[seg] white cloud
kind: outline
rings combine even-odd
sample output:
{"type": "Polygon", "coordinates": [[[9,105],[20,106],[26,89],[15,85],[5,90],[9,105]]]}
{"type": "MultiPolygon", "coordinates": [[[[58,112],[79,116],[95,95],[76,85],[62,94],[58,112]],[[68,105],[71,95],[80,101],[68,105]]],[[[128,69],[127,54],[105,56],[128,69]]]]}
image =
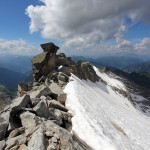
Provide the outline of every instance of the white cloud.
{"type": "Polygon", "coordinates": [[[143,38],[143,39],[139,41],[140,42],[136,44],[134,48],[136,48],[134,49],[140,52],[149,52],[150,54],[150,38],[143,38]]]}
{"type": "MultiPolygon", "coordinates": [[[[131,23],[135,23],[139,20],[143,19],[145,21],[150,21],[150,10],[149,12],[150,4],[150,0],[77,0],[73,1],[69,0],[40,0],[43,4],[40,6],[34,6],[30,5],[26,10],[26,14],[31,18],[30,27],[30,33],[40,31],[43,38],[53,39],[61,41],[63,43],[62,47],[64,50],[68,49],[77,49],[76,52],[85,50],[90,49],[99,49],[100,50],[104,43],[109,40],[116,40],[118,43],[118,39],[122,39],[122,33],[127,29],[126,22],[126,18],[129,18],[131,21],[131,23]]],[[[131,48],[132,44],[124,40],[123,41],[119,41],[118,48],[131,48]]]]}
{"type": "Polygon", "coordinates": [[[12,40],[0,39],[0,54],[5,54],[20,55],[33,55],[37,53],[37,48],[29,43],[21,39],[17,40],[12,40]]]}

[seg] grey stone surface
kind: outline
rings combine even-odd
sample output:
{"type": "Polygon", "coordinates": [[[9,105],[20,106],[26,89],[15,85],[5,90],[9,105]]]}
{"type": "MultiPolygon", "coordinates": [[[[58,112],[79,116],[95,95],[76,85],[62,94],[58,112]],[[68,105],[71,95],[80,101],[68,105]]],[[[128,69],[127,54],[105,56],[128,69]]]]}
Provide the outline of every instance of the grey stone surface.
{"type": "Polygon", "coordinates": [[[6,144],[4,140],[2,141],[0,141],[0,150],[4,150],[4,148],[6,144]]]}
{"type": "Polygon", "coordinates": [[[14,146],[18,145],[25,144],[27,140],[26,136],[23,134],[16,137],[12,138],[9,138],[6,142],[7,147],[4,149],[9,149],[13,147],[14,146]]]}
{"type": "Polygon", "coordinates": [[[34,132],[28,144],[28,149],[31,150],[46,150],[45,139],[44,131],[41,126],[37,131],[34,132]]]}
{"type": "Polygon", "coordinates": [[[46,107],[46,104],[42,101],[40,101],[33,109],[39,117],[43,117],[47,119],[55,116],[53,114],[48,108],[49,107],[46,107]]]}
{"type": "Polygon", "coordinates": [[[34,127],[38,125],[42,122],[42,119],[34,114],[30,112],[27,111],[27,112],[22,113],[20,116],[21,122],[23,127],[27,128],[32,127],[34,127]]]}

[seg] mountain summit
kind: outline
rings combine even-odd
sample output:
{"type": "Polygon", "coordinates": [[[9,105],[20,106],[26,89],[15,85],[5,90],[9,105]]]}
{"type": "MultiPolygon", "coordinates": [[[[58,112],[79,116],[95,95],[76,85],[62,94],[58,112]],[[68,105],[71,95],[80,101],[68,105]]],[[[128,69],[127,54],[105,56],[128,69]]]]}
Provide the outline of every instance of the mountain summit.
{"type": "Polygon", "coordinates": [[[59,47],[52,43],[46,43],[41,45],[43,52],[32,59],[33,76],[34,80],[32,83],[21,82],[18,86],[18,97],[14,99],[10,105],[0,112],[0,148],[6,150],[10,149],[47,150],[129,150],[148,150],[150,146],[150,135],[149,131],[150,119],[150,107],[144,103],[149,104],[149,99],[142,96],[136,87],[137,85],[124,76],[119,76],[114,72],[110,71],[109,68],[97,68],[88,62],[82,61],[74,62],[70,57],[66,57],[64,53],[57,54],[59,47]]]}

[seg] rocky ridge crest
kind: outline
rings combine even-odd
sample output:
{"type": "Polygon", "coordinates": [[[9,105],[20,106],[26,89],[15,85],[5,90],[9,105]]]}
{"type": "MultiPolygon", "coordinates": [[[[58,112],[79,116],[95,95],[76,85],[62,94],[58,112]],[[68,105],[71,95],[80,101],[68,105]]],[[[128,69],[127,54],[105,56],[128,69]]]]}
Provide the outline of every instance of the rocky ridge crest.
{"type": "Polygon", "coordinates": [[[28,84],[22,81],[18,86],[18,97],[13,100],[11,104],[7,106],[4,110],[0,112],[0,149],[3,150],[86,150],[91,149],[79,139],[75,135],[71,134],[72,123],[71,122],[72,115],[68,111],[68,110],[65,106],[67,95],[63,91],[66,85],[70,81],[69,77],[72,73],[81,79],[88,80],[95,82],[99,80],[99,78],[96,74],[91,64],[87,62],[80,61],[76,63],[62,53],[56,54],[59,48],[52,43],[41,44],[44,52],[36,56],[32,59],[32,63],[34,82],[28,84]]]}

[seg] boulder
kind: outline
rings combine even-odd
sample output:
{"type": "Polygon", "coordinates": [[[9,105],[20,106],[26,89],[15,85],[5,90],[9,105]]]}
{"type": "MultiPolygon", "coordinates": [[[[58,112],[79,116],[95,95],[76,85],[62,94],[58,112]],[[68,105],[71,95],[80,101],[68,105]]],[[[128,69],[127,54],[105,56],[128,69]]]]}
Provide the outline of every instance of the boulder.
{"type": "Polygon", "coordinates": [[[51,100],[48,102],[48,106],[51,108],[62,110],[62,111],[67,112],[68,110],[68,109],[58,102],[54,100],[51,100]]]}
{"type": "Polygon", "coordinates": [[[26,107],[30,102],[31,104],[30,96],[28,95],[24,95],[24,96],[16,98],[17,99],[14,99],[11,105],[11,114],[16,113],[21,110],[21,109],[26,107]]]}
{"type": "Polygon", "coordinates": [[[36,131],[34,132],[28,144],[28,149],[31,150],[46,150],[45,139],[44,131],[42,127],[41,127],[36,131]]]}
{"type": "Polygon", "coordinates": [[[36,96],[36,98],[40,98],[42,96],[48,96],[52,94],[52,93],[49,87],[45,86],[47,87],[43,86],[38,92],[36,96]]]}
{"type": "Polygon", "coordinates": [[[41,46],[44,52],[51,53],[57,53],[57,50],[60,48],[54,44],[55,43],[50,42],[48,43],[41,44],[41,46]]]}
{"type": "Polygon", "coordinates": [[[58,97],[59,97],[60,94],[63,94],[63,88],[58,84],[54,82],[52,82],[49,86],[49,87],[53,93],[57,93],[58,97]]]}
{"type": "Polygon", "coordinates": [[[27,112],[22,113],[20,116],[21,122],[23,127],[27,128],[34,127],[40,124],[43,120],[39,117],[32,113],[27,111],[27,112]]]}
{"type": "Polygon", "coordinates": [[[99,78],[96,73],[94,69],[93,70],[93,66],[88,62],[84,62],[80,61],[76,64],[77,70],[77,71],[76,75],[81,79],[85,80],[89,80],[93,82],[95,82],[99,81],[99,78]]]}
{"type": "Polygon", "coordinates": [[[21,134],[23,135],[16,136],[18,137],[10,138],[6,141],[6,145],[7,145],[5,149],[9,149],[17,145],[25,144],[27,140],[25,134],[21,134]]]}
{"type": "Polygon", "coordinates": [[[39,117],[43,117],[47,119],[49,118],[53,118],[54,116],[52,112],[48,109],[49,108],[45,106],[47,105],[42,101],[40,101],[33,109],[39,117]]]}

